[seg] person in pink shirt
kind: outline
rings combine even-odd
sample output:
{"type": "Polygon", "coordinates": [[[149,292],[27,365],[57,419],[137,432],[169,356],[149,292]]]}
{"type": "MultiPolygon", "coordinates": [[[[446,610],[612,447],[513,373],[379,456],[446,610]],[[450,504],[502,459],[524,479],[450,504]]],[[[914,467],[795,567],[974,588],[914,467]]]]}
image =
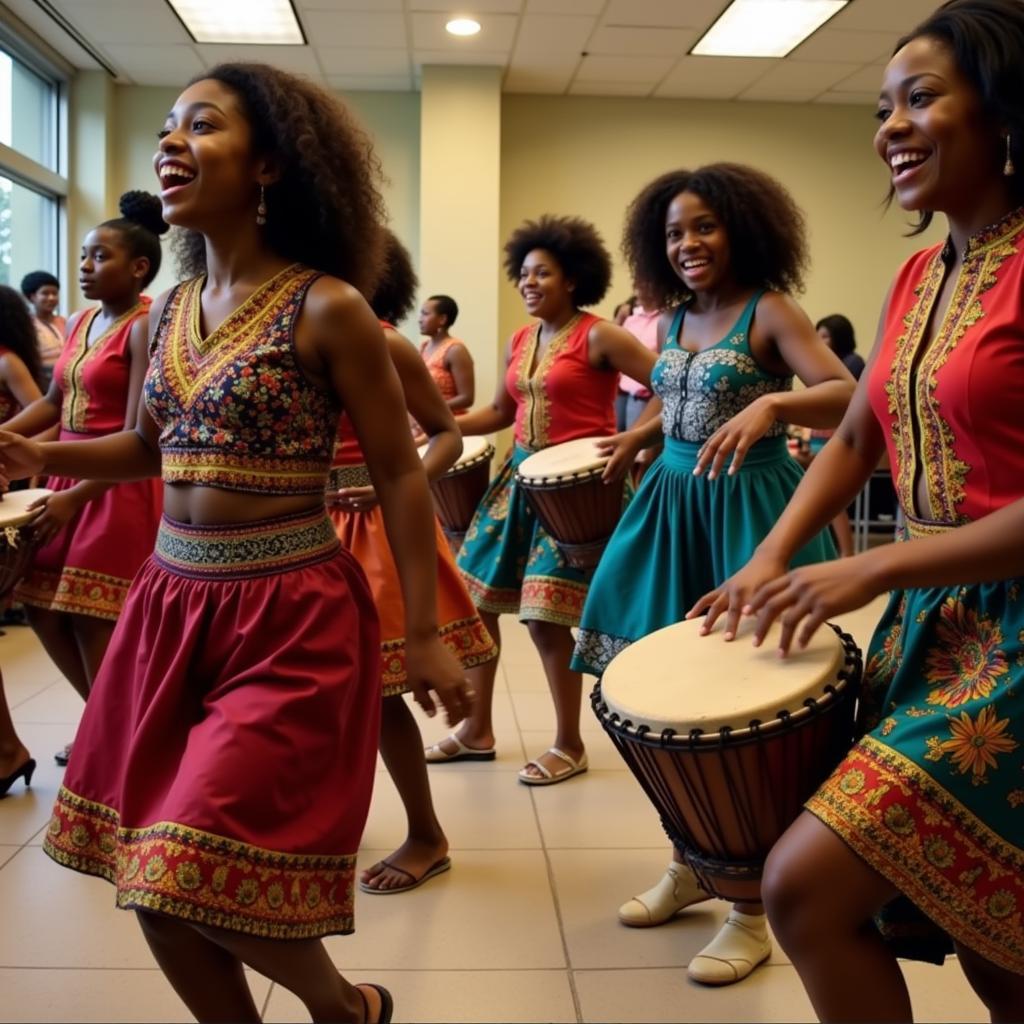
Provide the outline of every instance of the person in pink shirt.
{"type": "MultiPolygon", "coordinates": [[[[642,383],[622,374],[619,380],[616,408],[617,430],[621,432],[632,428],[652,397],[651,391],[642,383]]],[[[650,301],[646,302],[639,287],[631,313],[622,321],[621,326],[632,334],[646,347],[656,353],[660,352],[658,337],[658,321],[661,311],[650,307],[650,301]]]]}

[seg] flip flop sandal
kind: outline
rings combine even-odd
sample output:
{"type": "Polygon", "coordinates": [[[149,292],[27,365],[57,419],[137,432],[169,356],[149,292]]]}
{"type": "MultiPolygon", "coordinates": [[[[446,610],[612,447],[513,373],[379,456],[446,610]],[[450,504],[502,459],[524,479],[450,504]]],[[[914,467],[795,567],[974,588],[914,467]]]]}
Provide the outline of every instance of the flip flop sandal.
{"type": "Polygon", "coordinates": [[[566,763],[567,768],[559,772],[553,772],[537,760],[531,760],[518,772],[518,777],[521,782],[528,785],[539,786],[553,785],[567,780],[588,770],[588,760],[585,752],[578,762],[559,748],[552,747],[546,752],[554,755],[566,763]],[[541,777],[537,777],[526,772],[530,767],[534,767],[541,773],[541,777]]]}
{"type": "Polygon", "coordinates": [[[355,987],[362,999],[364,1007],[364,1021],[369,1021],[369,1003],[360,986],[372,988],[377,992],[381,1000],[381,1006],[377,1024],[391,1024],[394,1007],[393,999],[389,991],[381,985],[370,983],[360,983],[355,987]]]}
{"type": "Polygon", "coordinates": [[[381,864],[408,877],[409,883],[396,887],[384,888],[375,888],[362,881],[358,885],[363,892],[376,895],[385,895],[403,893],[417,888],[432,878],[449,870],[451,866],[451,859],[446,856],[432,865],[418,878],[410,872],[386,860],[381,860],[381,864]]]}
{"type": "Polygon", "coordinates": [[[482,762],[495,760],[496,752],[494,747],[485,749],[471,748],[462,743],[455,734],[451,734],[445,739],[425,749],[425,759],[428,764],[451,763],[461,761],[471,761],[482,762]],[[441,744],[449,741],[453,742],[457,748],[455,752],[449,753],[442,748],[441,744]]]}

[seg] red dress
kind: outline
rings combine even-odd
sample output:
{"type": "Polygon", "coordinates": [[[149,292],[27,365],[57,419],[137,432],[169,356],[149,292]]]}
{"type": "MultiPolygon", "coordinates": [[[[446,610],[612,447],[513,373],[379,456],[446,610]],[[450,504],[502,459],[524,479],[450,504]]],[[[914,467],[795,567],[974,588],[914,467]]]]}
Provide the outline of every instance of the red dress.
{"type": "MultiPolygon", "coordinates": [[[[355,860],[372,793],[380,721],[379,638],[372,597],[357,561],[341,548],[322,504],[285,518],[203,527],[163,519],[154,554],[134,582],[84,714],[44,848],[57,862],[115,883],[119,908],[143,910],[268,938],[300,939],[352,931],[355,860]]],[[[205,339],[199,332],[202,278],[187,282],[171,292],[161,318],[145,391],[148,410],[158,426],[166,480],[245,491],[258,495],[324,495],[340,410],[333,395],[306,379],[294,349],[292,329],[316,272],[292,265],[267,282],[205,339]]]]}
{"type": "MultiPolygon", "coordinates": [[[[36,551],[30,571],[16,590],[16,599],[39,608],[112,620],[119,616],[132,580],[153,549],[162,507],[162,496],[159,480],[120,482],[86,503],[50,542],[36,551]]],[[[127,401],[131,367],[130,334],[135,321],[148,313],[149,299],[144,298],[100,335],[88,340],[89,329],[100,309],[91,309],[75,318],[53,373],[61,392],[60,441],[86,440],[122,431],[128,416],[127,401]]],[[[55,492],[67,491],[80,481],[53,475],[43,485],[55,492]]]]}
{"type": "MultiPolygon", "coordinates": [[[[428,354],[430,341],[425,341],[421,344],[420,353],[446,404],[458,394],[458,389],[452,372],[447,368],[446,361],[448,353],[454,345],[465,345],[460,339],[449,337],[437,348],[432,352],[428,354]]],[[[452,411],[456,416],[465,415],[469,410],[464,408],[452,411]]]]}

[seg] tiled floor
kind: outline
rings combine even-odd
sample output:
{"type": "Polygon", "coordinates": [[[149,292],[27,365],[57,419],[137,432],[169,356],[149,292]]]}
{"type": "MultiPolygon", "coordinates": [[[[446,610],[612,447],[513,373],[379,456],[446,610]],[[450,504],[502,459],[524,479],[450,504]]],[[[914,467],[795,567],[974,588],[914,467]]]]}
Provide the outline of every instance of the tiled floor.
{"type": "MultiPolygon", "coordinates": [[[[390,898],[358,896],[356,935],[327,940],[333,958],[353,980],[370,979],[386,984],[396,996],[396,1021],[800,1021],[814,1019],[797,977],[780,950],[744,984],[725,989],[704,989],[686,981],[685,964],[714,934],[725,912],[721,904],[701,907],[660,929],[632,930],[617,925],[614,910],[623,899],[654,882],[668,859],[668,848],[654,813],[586,707],[583,720],[592,766],[589,775],[549,789],[527,789],[513,775],[526,758],[549,744],[552,712],[539,664],[523,628],[507,621],[496,711],[501,756],[492,764],[439,766],[430,770],[438,807],[452,844],[453,870],[415,892],[390,898]]],[[[177,1021],[190,1019],[152,962],[131,915],[115,911],[107,884],[60,869],[43,856],[38,846],[61,775],[50,755],[72,736],[80,706],[25,628],[9,628],[0,641],[0,663],[18,729],[40,763],[32,788],[0,801],[0,1021],[177,1021]]],[[[905,965],[919,1021],[983,1021],[983,1010],[952,961],[942,968],[905,965]]],[[[369,864],[402,840],[405,824],[389,777],[380,770],[361,861],[369,864]]],[[[309,1019],[292,995],[252,973],[251,984],[268,1022],[309,1019]]],[[[845,623],[863,644],[881,606],[878,602],[845,623]]],[[[440,738],[444,726],[425,721],[425,740],[440,738]]]]}

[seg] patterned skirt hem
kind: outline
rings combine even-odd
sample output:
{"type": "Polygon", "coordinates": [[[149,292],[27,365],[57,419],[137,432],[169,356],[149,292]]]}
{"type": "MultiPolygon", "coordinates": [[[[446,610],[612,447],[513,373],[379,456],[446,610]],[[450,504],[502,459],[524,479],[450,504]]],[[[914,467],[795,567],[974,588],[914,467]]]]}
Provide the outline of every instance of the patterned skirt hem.
{"type": "Polygon", "coordinates": [[[855,853],[890,882],[951,938],[1011,973],[1024,974],[1024,931],[1021,926],[1024,903],[1024,851],[999,837],[913,761],[869,736],[857,745],[823,787],[807,802],[806,808],[849,845],[855,853]]]}
{"type": "MultiPolygon", "coordinates": [[[[445,624],[437,631],[440,640],[458,660],[464,670],[489,662],[498,656],[498,649],[481,621],[475,616],[471,619],[462,619],[445,624]]],[[[384,641],[381,645],[382,677],[382,692],[385,697],[408,693],[406,652],[405,637],[384,641]]]]}
{"type": "Polygon", "coordinates": [[[78,796],[61,786],[42,850],[62,866],[108,880],[117,888],[116,904],[120,909],[148,910],[172,917],[270,939],[308,939],[353,931],[353,889],[356,855],[294,854],[277,852],[173,822],[160,822],[137,829],[121,828],[116,810],[78,796]]]}
{"type": "Polygon", "coordinates": [[[132,580],[103,574],[88,570],[65,566],[60,573],[52,573],[39,570],[32,572],[16,589],[14,598],[24,604],[46,610],[82,615],[116,622],[124,605],[132,580]]]}
{"type": "Polygon", "coordinates": [[[577,635],[576,645],[571,664],[571,670],[601,677],[615,657],[631,645],[635,639],[612,635],[598,630],[580,629],[577,635]]]}

